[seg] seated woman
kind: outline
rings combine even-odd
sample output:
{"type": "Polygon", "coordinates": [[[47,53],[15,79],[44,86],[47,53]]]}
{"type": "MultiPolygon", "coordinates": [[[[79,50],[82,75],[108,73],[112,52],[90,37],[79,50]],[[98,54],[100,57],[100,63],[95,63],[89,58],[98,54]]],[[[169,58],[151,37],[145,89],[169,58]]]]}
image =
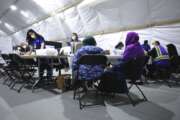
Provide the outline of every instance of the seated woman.
{"type": "Polygon", "coordinates": [[[173,44],[170,44],[166,45],[168,51],[170,63],[171,64],[171,68],[172,72],[177,72],[179,68],[180,63],[179,59],[180,57],[179,57],[177,49],[175,45],[173,44]]]}
{"type": "MultiPolygon", "coordinates": [[[[75,54],[73,58],[72,66],[73,74],[73,78],[74,78],[75,78],[77,69],[78,68],[78,64],[77,63],[80,57],[84,55],[91,54],[99,54],[103,52],[103,49],[102,49],[98,47],[96,47],[96,42],[94,38],[90,36],[88,37],[86,37],[83,41],[83,46],[79,49],[78,50],[75,54]]],[[[82,65],[79,67],[80,71],[79,69],[79,74],[80,78],[88,80],[90,80],[99,76],[101,76],[104,71],[104,70],[105,69],[100,66],[96,66],[92,68],[91,67],[93,66],[87,65],[82,65]]],[[[75,79],[72,79],[74,80],[75,80],[75,79]]],[[[73,83],[74,85],[74,82],[73,83]]]]}
{"type": "Polygon", "coordinates": [[[103,74],[102,80],[99,86],[99,88],[105,91],[109,91],[110,92],[112,90],[118,92],[116,91],[125,92],[127,91],[127,85],[125,80],[127,77],[125,73],[124,63],[125,63],[130,60],[136,58],[140,57],[144,57],[144,51],[139,42],[139,36],[138,34],[134,32],[129,32],[131,33],[128,33],[126,38],[125,45],[125,50],[123,54],[123,58],[121,59],[119,59],[119,64],[117,64],[114,66],[113,66],[105,71],[104,76],[103,74]]]}
{"type": "Polygon", "coordinates": [[[118,55],[123,55],[124,50],[124,46],[123,42],[119,42],[114,48],[113,50],[113,54],[118,55]]]}
{"type": "Polygon", "coordinates": [[[152,65],[151,65],[148,67],[150,72],[150,77],[157,77],[153,75],[157,74],[158,73],[156,72],[162,68],[165,69],[169,69],[170,65],[168,53],[164,47],[160,45],[160,42],[158,41],[156,41],[152,43],[154,46],[151,51],[148,52],[148,56],[149,54],[152,58],[152,65]]]}
{"type": "Polygon", "coordinates": [[[139,36],[138,34],[134,32],[130,32],[129,34],[128,32],[126,39],[125,44],[126,42],[126,47],[124,52],[123,55],[123,60],[125,61],[135,58],[139,57],[143,57],[144,55],[144,51],[139,42],[139,36]]]}
{"type": "Polygon", "coordinates": [[[160,42],[158,41],[156,41],[152,43],[154,46],[150,52],[148,53],[152,58],[152,64],[156,66],[163,67],[168,67],[169,65],[169,58],[168,53],[164,47],[160,45],[160,42]]]}

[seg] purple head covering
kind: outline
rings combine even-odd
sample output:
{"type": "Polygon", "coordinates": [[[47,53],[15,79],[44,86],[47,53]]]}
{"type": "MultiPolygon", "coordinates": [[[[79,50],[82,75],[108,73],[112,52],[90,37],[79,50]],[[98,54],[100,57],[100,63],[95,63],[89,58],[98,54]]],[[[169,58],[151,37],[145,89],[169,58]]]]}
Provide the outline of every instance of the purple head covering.
{"type": "Polygon", "coordinates": [[[137,33],[133,32],[129,32],[127,35],[125,43],[126,43],[126,47],[123,55],[123,60],[128,60],[133,58],[138,57],[144,56],[144,52],[142,47],[141,46],[139,42],[139,35],[137,33]]]}
{"type": "Polygon", "coordinates": [[[126,43],[126,47],[127,46],[131,44],[137,43],[139,40],[139,35],[137,33],[133,32],[129,32],[127,35],[125,43],[126,43]]]}

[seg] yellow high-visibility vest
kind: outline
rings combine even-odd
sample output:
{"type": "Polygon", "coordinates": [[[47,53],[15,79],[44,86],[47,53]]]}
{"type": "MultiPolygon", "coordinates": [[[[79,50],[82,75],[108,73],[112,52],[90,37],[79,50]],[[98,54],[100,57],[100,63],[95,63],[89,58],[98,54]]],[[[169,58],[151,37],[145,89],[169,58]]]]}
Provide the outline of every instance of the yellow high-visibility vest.
{"type": "Polygon", "coordinates": [[[162,60],[169,59],[169,56],[167,55],[163,55],[160,49],[160,47],[156,46],[155,48],[157,53],[157,57],[153,60],[156,61],[162,60]]]}

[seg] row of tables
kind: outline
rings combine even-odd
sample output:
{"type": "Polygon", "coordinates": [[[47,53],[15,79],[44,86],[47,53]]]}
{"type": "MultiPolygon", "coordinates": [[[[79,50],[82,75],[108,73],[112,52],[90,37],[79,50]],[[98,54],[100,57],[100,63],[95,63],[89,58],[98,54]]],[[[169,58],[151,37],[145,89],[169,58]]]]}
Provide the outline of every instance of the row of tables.
{"type": "MultiPolygon", "coordinates": [[[[34,91],[34,89],[39,82],[40,80],[40,76],[39,78],[40,74],[40,67],[42,58],[45,59],[50,59],[48,60],[52,61],[56,59],[68,59],[68,62],[71,70],[71,68],[73,55],[56,55],[58,56],[50,55],[21,55],[19,56],[23,59],[32,59],[36,61],[37,62],[38,72],[38,80],[33,84],[32,91],[34,91]]],[[[113,55],[106,55],[108,59],[108,62],[116,64],[114,63],[118,62],[116,61],[122,57],[123,56],[113,55]]],[[[50,63],[50,64],[53,69],[53,62],[50,63]]],[[[59,76],[61,73],[62,72],[59,72],[59,76]]]]}

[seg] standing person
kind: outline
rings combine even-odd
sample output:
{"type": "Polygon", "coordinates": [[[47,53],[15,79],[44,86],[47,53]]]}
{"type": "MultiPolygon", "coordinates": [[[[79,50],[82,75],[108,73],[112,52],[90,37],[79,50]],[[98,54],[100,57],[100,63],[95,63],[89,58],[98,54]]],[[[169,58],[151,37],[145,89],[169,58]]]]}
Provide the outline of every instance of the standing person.
{"type": "MultiPolygon", "coordinates": [[[[27,33],[27,37],[26,39],[28,43],[31,47],[31,52],[32,50],[41,49],[45,49],[45,41],[43,37],[33,30],[31,28],[30,31],[29,29],[27,33]]],[[[41,76],[39,76],[41,80],[43,77],[44,71],[46,68],[47,72],[47,79],[51,78],[53,73],[50,63],[49,59],[44,58],[40,58],[42,59],[39,59],[41,64],[40,63],[39,68],[40,66],[39,71],[40,69],[39,74],[41,76]]]]}
{"type": "Polygon", "coordinates": [[[71,42],[79,42],[79,38],[77,33],[72,33],[71,42]]]}
{"type": "Polygon", "coordinates": [[[144,44],[142,44],[143,49],[147,52],[151,50],[149,49],[151,49],[149,43],[148,45],[148,40],[146,40],[145,39],[144,44]]]}
{"type": "Polygon", "coordinates": [[[80,40],[79,42],[79,38],[77,33],[72,33],[71,44],[71,52],[74,54],[80,47],[81,49],[82,44],[80,40]]]}
{"type": "Polygon", "coordinates": [[[33,50],[36,49],[44,49],[45,47],[45,41],[43,37],[44,36],[42,36],[37,33],[32,29],[30,29],[29,31],[28,29],[26,40],[30,46],[31,46],[33,50]]]}

